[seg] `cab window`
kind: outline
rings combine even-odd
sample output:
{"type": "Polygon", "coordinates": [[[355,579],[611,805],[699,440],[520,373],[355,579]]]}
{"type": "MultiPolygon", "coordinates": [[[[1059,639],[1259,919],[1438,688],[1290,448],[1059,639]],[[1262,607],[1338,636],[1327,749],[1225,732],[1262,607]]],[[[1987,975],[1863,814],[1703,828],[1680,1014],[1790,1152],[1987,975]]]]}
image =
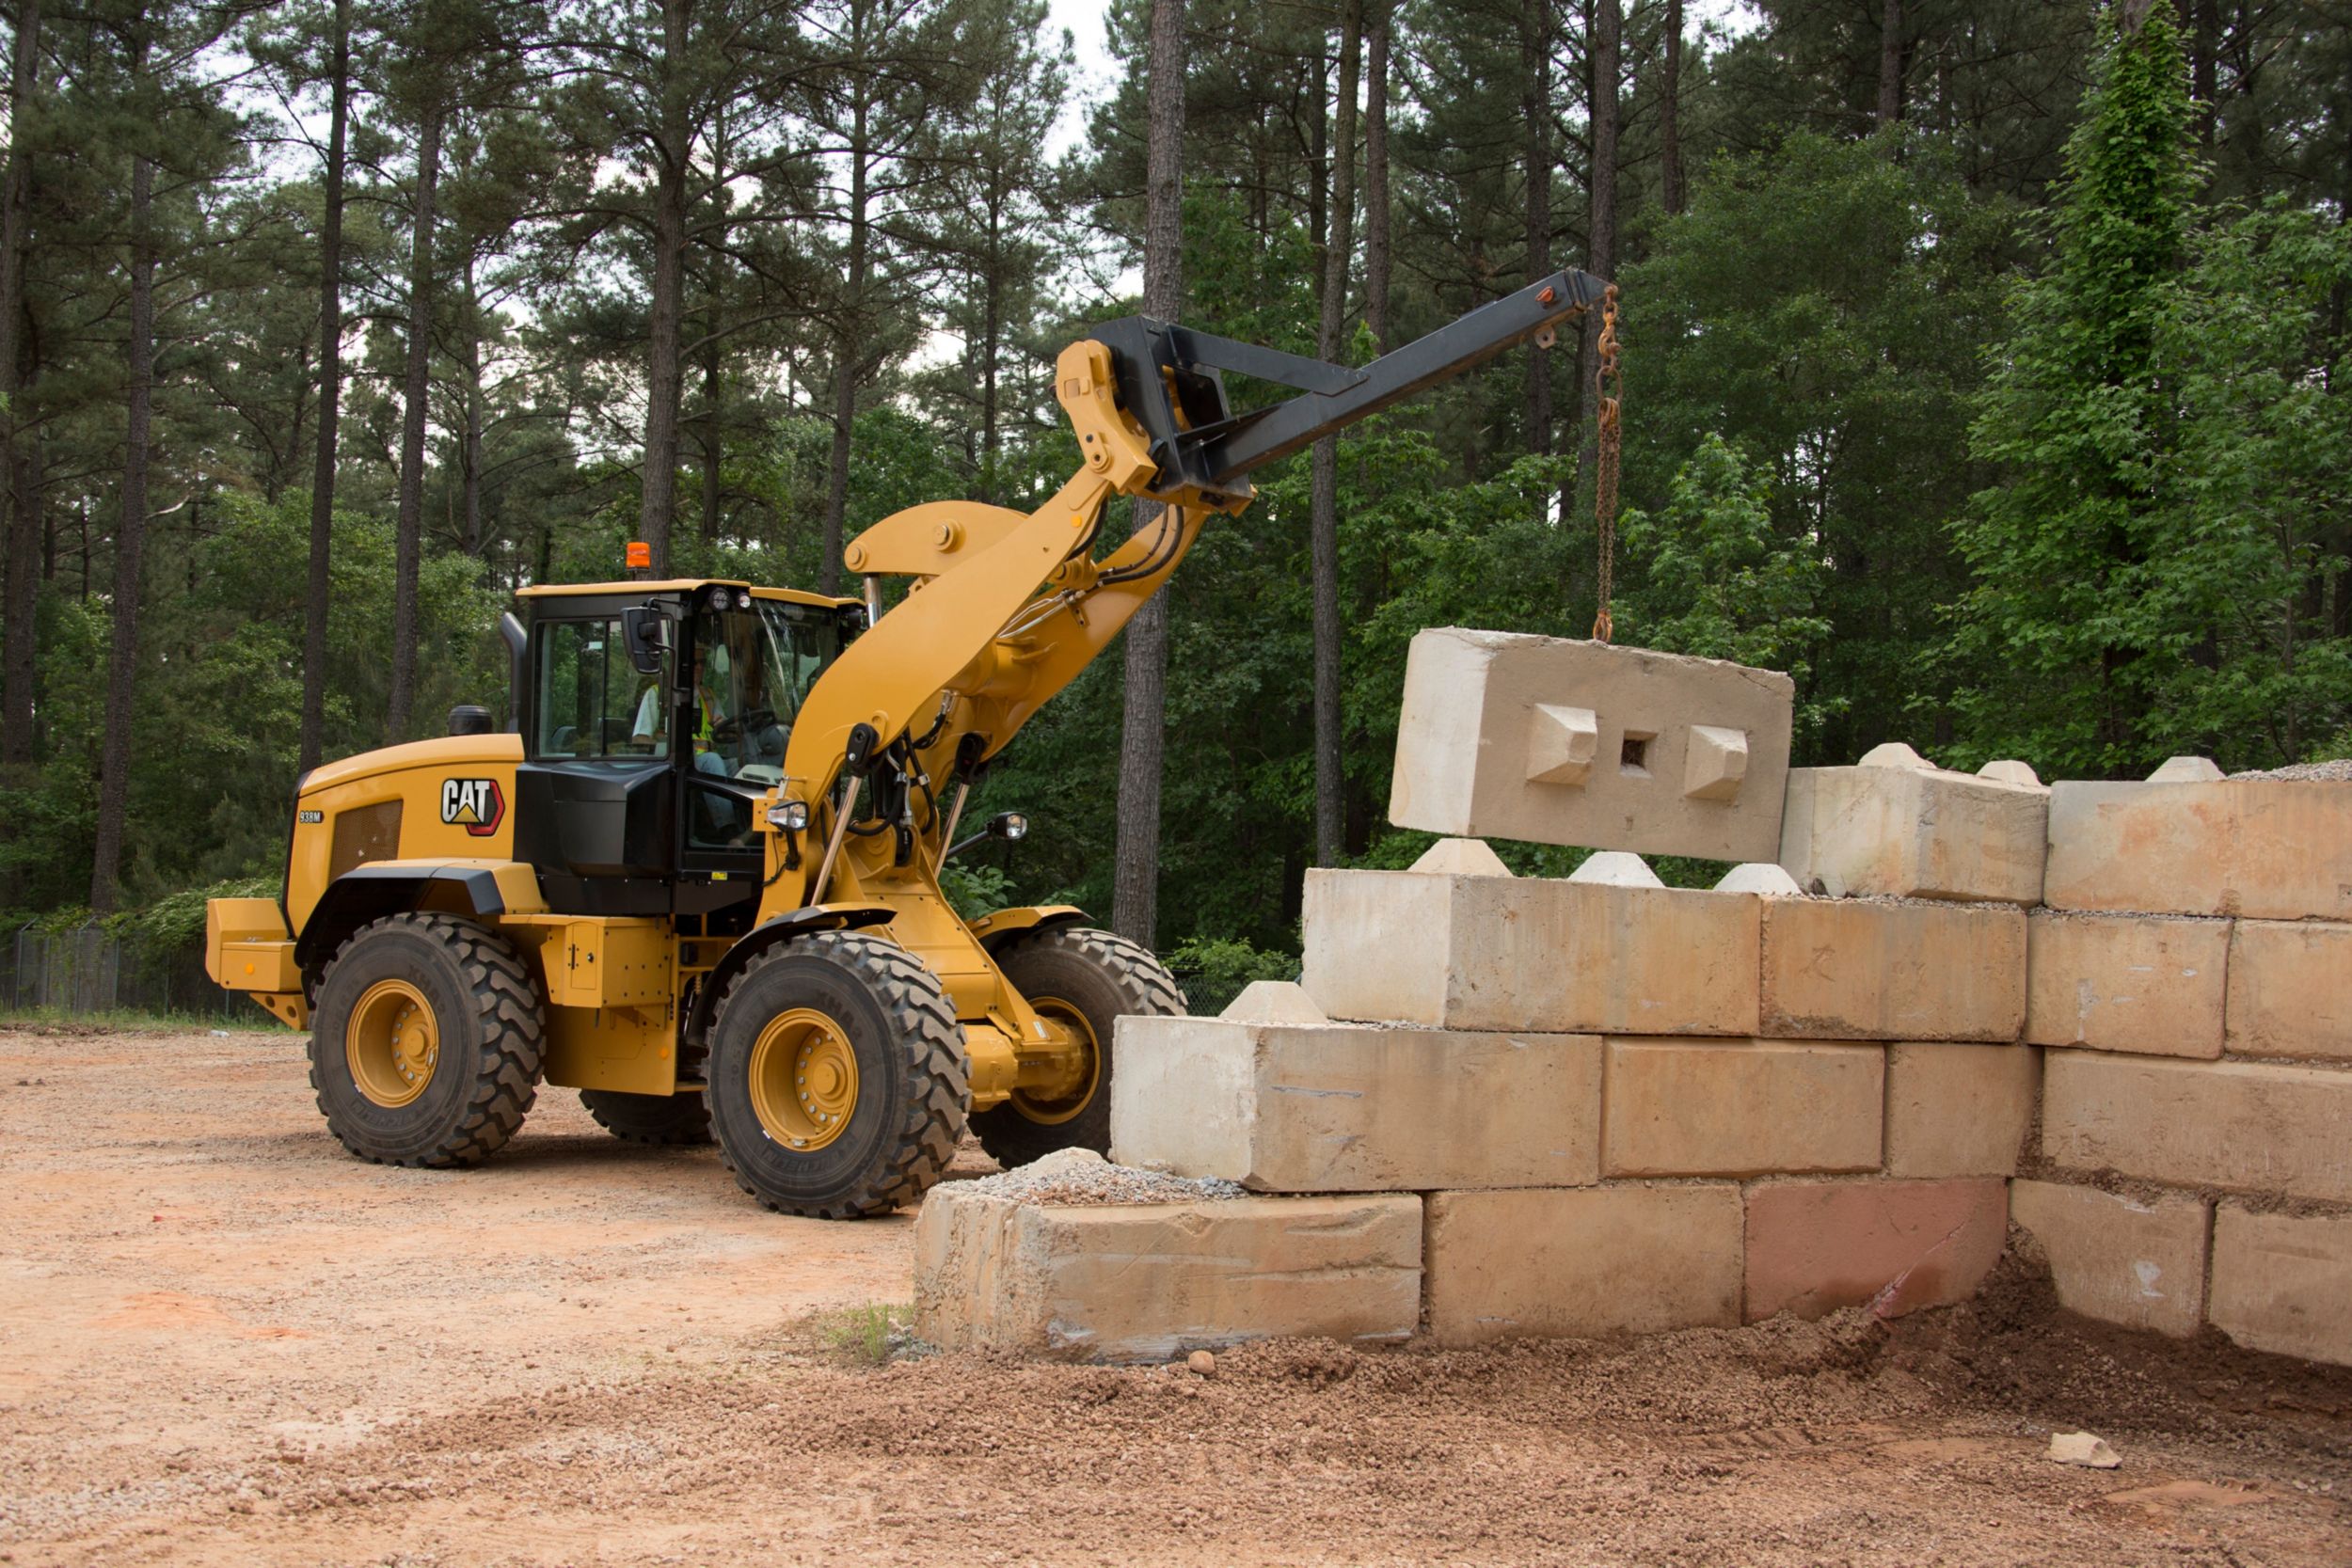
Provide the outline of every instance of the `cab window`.
{"type": "Polygon", "coordinates": [[[643,758],[666,754],[668,712],[662,695],[668,689],[670,655],[663,653],[661,672],[654,675],[639,674],[626,644],[621,621],[617,617],[541,624],[535,648],[533,755],[545,759],[589,758],[643,758]]]}

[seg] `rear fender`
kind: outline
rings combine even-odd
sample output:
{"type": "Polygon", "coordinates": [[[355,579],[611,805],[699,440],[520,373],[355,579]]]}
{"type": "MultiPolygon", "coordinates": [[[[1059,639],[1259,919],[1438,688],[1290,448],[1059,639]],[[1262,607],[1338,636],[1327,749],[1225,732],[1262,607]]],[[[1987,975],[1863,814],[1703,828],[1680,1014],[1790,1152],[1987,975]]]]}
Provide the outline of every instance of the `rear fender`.
{"type": "Polygon", "coordinates": [[[993,959],[1005,942],[1026,932],[1055,928],[1082,923],[1088,918],[1084,911],[1073,906],[1013,907],[998,911],[970,923],[970,928],[993,959]]]}
{"type": "Polygon", "coordinates": [[[295,941],[294,958],[306,974],[324,965],[352,934],[375,920],[410,911],[430,909],[490,919],[508,913],[537,913],[545,911],[534,870],[524,863],[490,861],[431,862],[392,860],[369,863],[347,871],[328,885],[295,941]]]}

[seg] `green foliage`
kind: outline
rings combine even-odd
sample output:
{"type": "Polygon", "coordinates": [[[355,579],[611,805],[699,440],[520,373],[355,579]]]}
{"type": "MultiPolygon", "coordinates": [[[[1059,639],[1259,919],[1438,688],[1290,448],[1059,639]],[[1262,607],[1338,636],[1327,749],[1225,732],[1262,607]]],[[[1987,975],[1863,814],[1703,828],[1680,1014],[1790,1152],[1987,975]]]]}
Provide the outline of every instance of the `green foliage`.
{"type": "MultiPolygon", "coordinates": [[[[1831,636],[1831,623],[1815,612],[1829,574],[1811,542],[1790,543],[1776,535],[1769,505],[1770,479],[1730,444],[1711,432],[1675,477],[1666,505],[1655,514],[1632,511],[1621,519],[1628,555],[1642,567],[1639,591],[1617,624],[1624,637],[1635,645],[1785,671],[1804,684],[1811,673],[1807,651],[1831,636]]],[[[1799,733],[1814,730],[1845,704],[1842,697],[1806,701],[1797,715],[1799,733]]]]}
{"type": "Polygon", "coordinates": [[[2019,283],[1971,436],[1977,455],[1998,474],[1954,527],[1972,574],[1951,645],[1962,672],[1960,759],[2023,755],[2047,775],[2138,777],[2173,752],[2205,752],[2231,768],[2293,762],[2352,714],[2352,672],[2341,604],[2347,497],[2340,458],[2351,427],[2342,372],[2347,340],[2340,308],[2352,252],[2340,227],[2275,206],[2234,218],[2193,202],[2186,77],[2169,7],[2160,3],[2106,55],[2048,225],[2055,251],[2048,271],[2019,283]]]}
{"type": "Polygon", "coordinates": [[[992,865],[975,865],[963,861],[950,861],[942,868],[939,877],[941,888],[959,915],[968,922],[1011,904],[1010,879],[1003,868],[992,865]]]}
{"type": "MultiPolygon", "coordinates": [[[[1714,507],[1719,549],[1743,535],[1756,570],[1776,557],[1799,571],[1778,584],[1804,600],[1796,618],[1822,622],[1762,661],[1800,660],[1798,761],[1847,763],[1875,743],[1910,735],[1915,706],[1940,711],[1940,672],[1932,657],[1947,632],[1939,613],[1964,587],[1965,571],[1943,525],[1979,483],[1967,451],[1968,400],[1981,378],[1980,351],[1999,321],[1999,270],[2011,225],[2006,205],[1972,196],[1937,145],[1922,141],[1896,161],[1874,144],[1791,135],[1771,155],[1719,161],[1691,211],[1661,227],[1653,254],[1626,273],[1628,384],[1627,504],[1652,523],[1646,535],[1629,519],[1621,576],[1620,638],[1645,643],[1685,612],[1651,576],[1651,554],[1714,507]],[[1770,512],[1769,544],[1748,515],[1733,532],[1723,506],[1735,489],[1770,512]],[[1707,446],[1719,437],[1739,452],[1738,480],[1707,446]]],[[[1664,563],[1688,566],[1692,551],[1669,549],[1664,563]]]]}
{"type": "Polygon", "coordinates": [[[870,1368],[882,1366],[891,1358],[895,1338],[905,1331],[904,1324],[911,1317],[911,1308],[902,1305],[873,1303],[832,1313],[820,1321],[826,1346],[847,1361],[870,1368]]]}
{"type": "Polygon", "coordinates": [[[1190,1009],[1195,1015],[1215,1015],[1248,985],[1259,980],[1295,980],[1299,975],[1300,962],[1295,951],[1258,947],[1244,940],[1219,937],[1195,937],[1180,942],[1167,955],[1168,965],[1184,989],[1190,1009]]]}
{"type": "MultiPolygon", "coordinates": [[[[2216,102],[2191,105],[2172,12],[2028,4],[1905,8],[1899,125],[1878,124],[1879,9],[1768,2],[1685,44],[1678,111],[1690,199],[1661,202],[1661,7],[1629,9],[1618,247],[1629,403],[1614,615],[1620,641],[1788,668],[1798,679],[1797,761],[1847,763],[1877,740],[1906,737],[1948,764],[2023,754],[2044,773],[2136,773],[2174,750],[2247,767],[2352,752],[2352,418],[2345,401],[2351,26],[2323,8],[2221,8],[2209,18],[2216,102]]],[[[343,387],[325,686],[327,758],[384,743],[418,121],[437,93],[446,102],[425,464],[417,736],[459,700],[511,705],[494,620],[526,583],[611,578],[641,516],[660,144],[685,117],[675,569],[812,588],[823,579],[837,389],[850,387],[846,531],[947,497],[1038,506],[1079,461],[1053,392],[1053,356],[1091,322],[1129,313],[1142,210],[1145,0],[1112,8],[1120,77],[1091,107],[1083,146],[1054,149],[1072,57],[1039,0],[698,7],[675,47],[644,10],[589,0],[486,11],[469,1],[415,15],[358,7],[343,303],[355,343],[343,387]],[[846,157],[865,107],[867,271],[851,277],[846,157]]],[[[276,886],[298,752],[317,355],[326,5],[246,9],[241,59],[183,52],[213,15],[177,4],[131,14],[46,10],[42,73],[8,128],[31,159],[16,452],[39,485],[14,547],[34,581],[29,750],[0,772],[0,897],[59,929],[80,926],[89,882],[123,453],[124,201],[135,150],[159,158],[160,356],[126,844],[123,933],[143,943],[189,941],[207,892],[276,886]],[[139,80],[125,48],[145,26],[162,50],[139,80]],[[230,92],[248,63],[269,90],[230,92]]],[[[1514,352],[1352,430],[1339,445],[1346,860],[1408,865],[1430,840],[1383,822],[1406,644],[1433,624],[1584,636],[1597,604],[1592,487],[1578,356],[1514,352]],[[1550,377],[1551,427],[1534,429],[1535,375],[1550,377]]],[[[1308,459],[1263,470],[1249,512],[1215,520],[1166,595],[1171,623],[1159,937],[1196,969],[1195,1002],[1292,965],[1312,833],[1308,459]]],[[[1523,281],[1547,230],[1549,266],[1581,261],[1591,172],[1584,29],[1559,28],[1539,91],[1519,7],[1397,7],[1391,135],[1392,343],[1431,329],[1523,281]]],[[[1312,348],[1323,261],[1332,9],[1191,0],[1183,238],[1186,323],[1297,353],[1312,348]]],[[[1036,835],[959,860],[943,879],[959,910],[1066,900],[1108,914],[1122,697],[1116,648],[1027,725],[969,807],[1031,811],[1036,835]]],[[[1583,850],[1498,844],[1522,875],[1565,875],[1583,850]]],[[[1720,868],[1665,858],[1660,875],[1696,886],[1720,868]]],[[[1233,375],[1238,407],[1285,394],[1233,375]]]]}

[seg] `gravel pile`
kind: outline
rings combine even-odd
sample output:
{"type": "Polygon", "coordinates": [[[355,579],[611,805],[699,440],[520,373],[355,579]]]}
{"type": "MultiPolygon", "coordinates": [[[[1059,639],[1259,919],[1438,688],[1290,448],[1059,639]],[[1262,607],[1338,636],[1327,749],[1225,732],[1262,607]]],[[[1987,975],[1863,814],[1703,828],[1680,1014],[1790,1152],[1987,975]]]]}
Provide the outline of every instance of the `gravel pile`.
{"type": "Polygon", "coordinates": [[[2292,765],[2276,769],[2242,772],[2231,775],[2233,779],[2263,779],[2344,782],[2352,782],[2352,757],[2319,762],[2292,765]]]}
{"type": "Polygon", "coordinates": [[[1054,1206],[1093,1206],[1121,1204],[1168,1204],[1243,1197],[1248,1191],[1236,1182],[1216,1179],[1190,1179],[1108,1163],[1099,1152],[1073,1148],[1051,1153],[1025,1166],[971,1182],[964,1190],[1035,1204],[1054,1206]]]}

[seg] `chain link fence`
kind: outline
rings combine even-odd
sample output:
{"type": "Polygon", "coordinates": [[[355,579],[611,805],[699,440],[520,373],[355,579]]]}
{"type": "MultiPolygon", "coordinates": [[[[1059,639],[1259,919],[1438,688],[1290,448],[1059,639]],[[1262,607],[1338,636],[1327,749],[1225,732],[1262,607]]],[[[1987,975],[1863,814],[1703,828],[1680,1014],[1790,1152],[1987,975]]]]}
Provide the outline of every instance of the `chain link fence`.
{"type": "Polygon", "coordinates": [[[208,1019],[241,1018],[254,1009],[241,994],[222,990],[205,974],[201,943],[168,949],[119,939],[94,923],[65,931],[46,931],[27,925],[0,943],[0,1004],[9,1012],[76,1016],[135,1012],[208,1019]]]}

